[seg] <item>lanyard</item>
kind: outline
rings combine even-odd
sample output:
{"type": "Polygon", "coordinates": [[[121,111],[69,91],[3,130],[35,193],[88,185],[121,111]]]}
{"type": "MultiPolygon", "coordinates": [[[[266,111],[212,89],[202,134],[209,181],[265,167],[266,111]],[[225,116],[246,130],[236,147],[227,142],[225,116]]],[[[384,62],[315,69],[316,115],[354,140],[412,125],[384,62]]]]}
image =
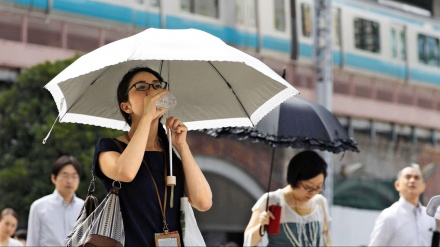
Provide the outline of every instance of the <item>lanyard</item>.
{"type": "MultiPolygon", "coordinates": [[[[159,206],[162,214],[164,227],[163,225],[163,231],[167,233],[169,229],[168,230],[168,226],[166,222],[166,214],[167,194],[167,186],[165,186],[164,199],[164,203],[161,202],[159,193],[158,189],[157,184],[147,164],[143,158],[142,161],[144,165],[145,165],[151,177],[156,190],[156,194],[158,199],[159,206]]],[[[166,153],[164,156],[165,161],[164,178],[165,180],[166,178],[167,172],[166,157],[166,153]]],[[[127,133],[125,133],[125,136],[129,142],[131,140],[127,133]]],[[[160,144],[161,143],[162,145],[162,143],[159,137],[160,144]]]]}

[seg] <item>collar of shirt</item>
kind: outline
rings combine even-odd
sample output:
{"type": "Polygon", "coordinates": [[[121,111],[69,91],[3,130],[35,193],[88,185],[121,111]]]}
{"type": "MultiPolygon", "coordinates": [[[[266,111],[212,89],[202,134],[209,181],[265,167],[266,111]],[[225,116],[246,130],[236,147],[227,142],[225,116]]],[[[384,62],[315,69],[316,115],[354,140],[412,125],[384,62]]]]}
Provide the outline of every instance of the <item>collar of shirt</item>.
{"type": "Polygon", "coordinates": [[[60,204],[64,207],[73,206],[77,200],[76,194],[73,195],[72,203],[68,204],[66,202],[59,192],[58,192],[56,188],[53,193],[53,197],[56,202],[60,204]]]}
{"type": "Polygon", "coordinates": [[[421,203],[419,201],[417,207],[415,206],[411,203],[406,200],[402,197],[400,197],[398,202],[404,209],[409,211],[412,212],[417,213],[421,213],[422,207],[421,203]]]}

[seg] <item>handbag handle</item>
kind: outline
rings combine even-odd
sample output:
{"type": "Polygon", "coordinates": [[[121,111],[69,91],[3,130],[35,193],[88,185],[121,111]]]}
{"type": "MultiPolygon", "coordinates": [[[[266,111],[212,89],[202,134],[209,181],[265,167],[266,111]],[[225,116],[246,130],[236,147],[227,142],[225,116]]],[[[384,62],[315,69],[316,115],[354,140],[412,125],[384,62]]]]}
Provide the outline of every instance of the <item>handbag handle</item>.
{"type": "MultiPolygon", "coordinates": [[[[86,215],[88,216],[95,210],[98,205],[98,201],[97,199],[93,194],[95,190],[95,185],[96,177],[93,171],[93,167],[92,170],[92,178],[89,185],[88,190],[88,194],[86,199],[84,203],[84,206],[86,211],[86,215]]],[[[123,149],[120,143],[113,139],[116,144],[122,153],[123,149]]],[[[119,181],[114,181],[112,185],[115,186],[115,182],[118,182],[119,184],[119,188],[121,188],[121,185],[119,181]]]]}
{"type": "MultiPolygon", "coordinates": [[[[95,175],[93,167],[92,167],[91,171],[92,175],[92,178],[90,184],[88,188],[88,195],[92,195],[95,190],[95,187],[96,175],[95,175]]],[[[118,147],[121,153],[122,153],[124,149],[123,149],[121,145],[116,139],[112,138],[112,139],[118,147]]],[[[118,182],[120,183],[119,180],[118,182]]]]}

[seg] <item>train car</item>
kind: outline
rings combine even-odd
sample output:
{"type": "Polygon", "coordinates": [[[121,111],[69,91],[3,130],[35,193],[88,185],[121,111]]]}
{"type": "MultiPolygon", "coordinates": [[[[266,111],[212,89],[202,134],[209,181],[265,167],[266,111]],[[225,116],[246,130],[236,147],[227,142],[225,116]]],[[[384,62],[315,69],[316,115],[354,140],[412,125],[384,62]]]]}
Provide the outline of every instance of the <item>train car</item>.
{"type": "MultiPolygon", "coordinates": [[[[439,62],[439,41],[440,35],[439,20],[423,16],[418,16],[384,6],[372,1],[333,0],[332,11],[333,18],[332,29],[333,59],[334,65],[349,71],[387,78],[404,82],[419,83],[429,86],[438,86],[440,77],[439,62]]],[[[302,63],[313,63],[313,30],[314,0],[275,1],[261,3],[260,15],[261,29],[262,48],[260,52],[264,55],[294,59],[302,63]],[[279,24],[279,20],[286,20],[284,25],[279,24]]]]}
{"type": "MultiPolygon", "coordinates": [[[[313,64],[313,32],[314,0],[180,0],[168,1],[124,0],[85,0],[81,1],[61,0],[0,0],[26,9],[45,12],[49,15],[64,15],[102,21],[126,26],[130,28],[143,29],[151,27],[160,28],[197,28],[208,32],[220,38],[229,44],[251,53],[278,58],[282,60],[296,60],[298,64],[313,64]]],[[[333,60],[334,66],[352,72],[383,77],[405,83],[415,83],[427,86],[440,86],[440,21],[434,18],[407,13],[375,1],[359,0],[332,0],[332,28],[333,60]]]]}
{"type": "Polygon", "coordinates": [[[343,67],[372,74],[377,74],[405,82],[416,83],[421,83],[428,86],[438,86],[440,77],[439,62],[439,45],[438,40],[440,33],[436,28],[439,24],[438,20],[421,16],[412,15],[383,6],[366,2],[361,5],[348,5],[346,1],[339,0],[334,4],[341,9],[340,21],[343,55],[343,62],[340,63],[343,67]]]}

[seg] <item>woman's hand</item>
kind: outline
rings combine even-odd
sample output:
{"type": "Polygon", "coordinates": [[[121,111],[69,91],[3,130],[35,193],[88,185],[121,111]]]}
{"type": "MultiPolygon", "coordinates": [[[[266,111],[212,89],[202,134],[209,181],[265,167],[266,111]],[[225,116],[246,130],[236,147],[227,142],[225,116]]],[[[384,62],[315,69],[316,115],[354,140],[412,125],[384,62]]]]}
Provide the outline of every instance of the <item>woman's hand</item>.
{"type": "Polygon", "coordinates": [[[169,91],[162,89],[158,89],[156,90],[150,89],[144,98],[144,108],[143,115],[150,115],[155,119],[160,117],[167,111],[164,109],[157,109],[156,104],[157,100],[158,100],[169,92],[169,91]]]}
{"type": "Polygon", "coordinates": [[[246,245],[252,246],[256,246],[262,239],[260,232],[264,226],[268,225],[270,221],[270,218],[274,219],[274,218],[273,214],[269,211],[264,211],[258,208],[253,211],[253,212],[250,220],[245,230],[245,241],[246,245]]]}
{"type": "Polygon", "coordinates": [[[270,219],[275,219],[274,215],[269,211],[262,211],[259,216],[259,222],[261,226],[269,225],[270,219]]]}
{"type": "Polygon", "coordinates": [[[166,119],[166,123],[167,131],[171,130],[172,136],[172,142],[175,147],[178,148],[182,145],[186,144],[186,138],[188,129],[187,128],[180,120],[174,117],[169,117],[166,119]]]}

